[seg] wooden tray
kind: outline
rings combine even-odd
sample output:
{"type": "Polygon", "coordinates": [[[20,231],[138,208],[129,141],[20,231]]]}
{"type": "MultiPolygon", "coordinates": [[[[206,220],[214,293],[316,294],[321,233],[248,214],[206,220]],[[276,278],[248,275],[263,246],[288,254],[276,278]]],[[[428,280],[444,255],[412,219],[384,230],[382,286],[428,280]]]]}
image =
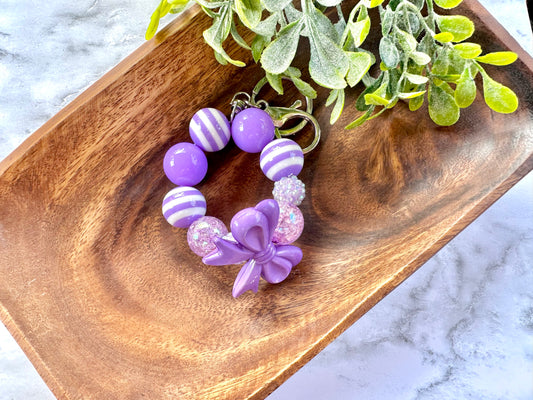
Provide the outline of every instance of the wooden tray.
{"type": "MultiPolygon", "coordinates": [[[[532,60],[476,1],[465,1],[457,11],[474,19],[478,32],[475,38],[488,51],[510,49],[518,53],[521,60],[507,68],[490,68],[496,79],[513,88],[520,98],[520,109],[510,116],[493,113],[483,104],[480,93],[474,106],[464,112],[458,124],[449,128],[435,127],[424,110],[412,114],[403,105],[355,131],[345,132],[342,127],[354,117],[352,106],[338,124],[330,128],[322,91],[315,111],[325,131],[320,147],[308,156],[302,178],[309,190],[302,209],[306,219],[305,235],[298,241],[305,257],[283,285],[261,285],[258,295],[247,293],[237,300],[231,297],[231,286],[240,267],[207,267],[186,248],[185,231],[171,228],[160,215],[162,196],[172,187],[162,173],[162,157],[171,144],[188,139],[188,120],[199,107],[212,106],[229,113],[228,101],[236,91],[249,91],[260,77],[258,68],[219,67],[200,37],[209,21],[194,8],[169,26],[151,42],[145,44],[44,125],[0,165],[0,316],[57,397],[63,399],[190,399],[259,399],[267,395],[414,271],[533,167],[532,60]]],[[[231,149],[209,156],[210,166],[206,183],[200,186],[208,201],[208,213],[229,222],[235,212],[270,196],[271,186],[259,170],[257,157],[231,149]]],[[[229,51],[242,60],[247,55],[234,47],[229,51]]]]}

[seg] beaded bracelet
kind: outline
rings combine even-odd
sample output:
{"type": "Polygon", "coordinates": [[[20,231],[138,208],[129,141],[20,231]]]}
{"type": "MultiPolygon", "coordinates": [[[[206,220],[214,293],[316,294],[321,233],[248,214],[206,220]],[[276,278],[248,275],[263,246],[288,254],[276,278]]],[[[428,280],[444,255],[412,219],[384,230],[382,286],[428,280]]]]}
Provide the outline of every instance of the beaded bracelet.
{"type": "Polygon", "coordinates": [[[298,110],[299,102],[289,108],[271,107],[263,100],[255,101],[255,96],[264,84],[264,79],[258,83],[251,97],[245,93],[237,93],[232,100],[231,123],[221,111],[213,108],[204,108],[195,113],[189,124],[189,132],[193,143],[184,142],[176,144],[167,151],[163,163],[165,174],[177,186],[166,194],[163,200],[162,211],[165,218],[173,227],[188,228],[187,239],[190,249],[202,258],[203,263],[209,265],[229,265],[245,262],[235,281],[232,293],[235,298],[248,290],[258,291],[260,277],[271,283],[280,283],[302,259],[302,249],[290,244],[300,237],[304,226],[304,218],[298,207],[305,196],[305,185],[297,177],[303,168],[304,154],[317,146],[320,136],[320,127],[310,112],[312,102],[307,98],[307,111],[298,110]],[[231,220],[229,232],[224,223],[215,217],[206,216],[206,200],[200,191],[192,186],[201,182],[207,173],[208,163],[205,152],[219,151],[229,143],[230,137],[241,150],[251,153],[260,153],[260,167],[264,174],[274,182],[273,199],[263,200],[253,207],[240,210],[231,220]],[[311,145],[303,150],[297,143],[284,137],[300,130],[307,122],[311,122],[315,130],[315,137],[311,145]],[[278,130],[289,118],[301,117],[305,120],[294,128],[284,131],[278,130]]]}

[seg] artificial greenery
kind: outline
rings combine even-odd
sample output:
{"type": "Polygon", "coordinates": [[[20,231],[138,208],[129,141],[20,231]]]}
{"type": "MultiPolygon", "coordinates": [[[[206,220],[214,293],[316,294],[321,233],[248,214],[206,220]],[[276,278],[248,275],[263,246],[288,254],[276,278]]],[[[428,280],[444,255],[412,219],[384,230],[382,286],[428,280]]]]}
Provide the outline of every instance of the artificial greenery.
{"type": "Polygon", "coordinates": [[[361,82],[366,86],[354,105],[362,114],[346,128],[352,128],[374,118],[393,106],[400,100],[408,101],[410,110],[414,111],[424,104],[426,97],[430,117],[437,125],[450,126],[458,121],[461,109],[471,105],[477,94],[475,79],[477,74],[481,74],[485,101],[491,109],[501,113],[511,113],[518,108],[518,99],[513,91],[490,77],[481,64],[506,65],[516,61],[516,53],[505,51],[482,55],[481,45],[467,41],[475,31],[474,23],[463,15],[440,15],[437,8],[450,9],[460,4],[462,0],[361,0],[346,14],[342,7],[343,0],[301,0],[297,9],[292,0],[161,0],[151,19],[146,35],[147,40],[155,34],[160,19],[167,14],[180,12],[191,2],[196,2],[213,20],[212,26],[203,33],[204,40],[214,49],[216,59],[223,64],[229,63],[244,67],[243,62],[231,58],[223,48],[224,42],[231,36],[236,43],[251,51],[255,61],[260,63],[271,86],[279,93],[283,93],[282,78],[289,78],[304,96],[315,98],[316,93],[312,86],[300,79],[302,73],[292,65],[301,37],[307,38],[310,47],[309,74],[315,83],[331,90],[326,105],[333,105],[330,122],[334,123],[340,116],[345,104],[345,90],[361,82]],[[371,29],[379,30],[380,38],[378,55],[365,49],[365,42],[371,29]],[[238,32],[239,25],[253,31],[255,37],[248,44],[238,32]],[[372,26],[369,13],[378,10],[381,22],[380,26],[372,26]],[[372,76],[369,71],[378,58],[380,71],[372,76]],[[334,21],[326,16],[333,7],[334,21]]]}

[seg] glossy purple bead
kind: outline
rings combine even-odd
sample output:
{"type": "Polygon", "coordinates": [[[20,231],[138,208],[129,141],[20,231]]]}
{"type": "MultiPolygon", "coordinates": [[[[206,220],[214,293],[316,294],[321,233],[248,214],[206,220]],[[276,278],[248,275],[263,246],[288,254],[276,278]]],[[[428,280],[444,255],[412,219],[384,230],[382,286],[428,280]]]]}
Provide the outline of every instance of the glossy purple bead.
{"type": "Polygon", "coordinates": [[[196,254],[201,257],[205,256],[216,250],[216,246],[214,242],[215,238],[224,236],[228,234],[228,230],[224,223],[215,217],[206,216],[198,219],[191,224],[187,233],[187,239],[190,249],[196,254]]]}
{"type": "Polygon", "coordinates": [[[191,138],[195,144],[205,151],[210,152],[218,151],[224,148],[231,138],[230,123],[224,114],[219,110],[212,108],[203,108],[194,114],[194,115],[190,122],[189,131],[191,138]]]}
{"type": "Polygon", "coordinates": [[[283,138],[274,140],[267,144],[261,152],[260,161],[260,166],[264,174],[272,181],[277,181],[284,177],[287,177],[291,175],[297,176],[302,170],[304,162],[304,157],[302,149],[297,143],[290,139],[283,138]]]}
{"type": "Polygon", "coordinates": [[[268,143],[272,141],[275,135],[275,127],[271,117],[264,111],[258,108],[251,107],[240,111],[233,119],[231,127],[232,136],[235,143],[241,150],[251,153],[259,153],[268,143]]]}
{"type": "Polygon", "coordinates": [[[284,245],[292,243],[298,239],[303,231],[304,225],[304,218],[299,208],[289,203],[279,203],[280,211],[278,223],[273,236],[272,241],[275,243],[284,245]]]}
{"type": "Polygon", "coordinates": [[[165,155],[163,164],[165,173],[170,181],[177,185],[184,186],[193,186],[199,183],[206,176],[208,165],[207,159],[203,151],[198,147],[191,143],[183,142],[175,145],[170,148],[165,155]]]}
{"type": "Polygon", "coordinates": [[[186,228],[190,226],[194,221],[204,216],[206,212],[206,200],[200,191],[192,187],[182,186],[170,190],[165,196],[162,205],[162,212],[168,223],[175,227],[186,228]]]}

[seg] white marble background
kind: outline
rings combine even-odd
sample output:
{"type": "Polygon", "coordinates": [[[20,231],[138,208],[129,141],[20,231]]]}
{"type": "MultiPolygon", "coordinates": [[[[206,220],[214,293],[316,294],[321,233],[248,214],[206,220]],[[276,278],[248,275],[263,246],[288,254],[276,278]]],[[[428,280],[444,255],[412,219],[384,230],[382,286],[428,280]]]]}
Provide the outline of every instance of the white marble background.
{"type": "MultiPolygon", "coordinates": [[[[532,400],[533,393],[533,174],[531,173],[402,284],[270,396],[268,400],[381,399],[495,399],[532,400]]],[[[117,0],[41,1],[0,0],[0,159],[2,159],[44,122],[143,42],[144,29],[157,0],[121,1],[117,0]]],[[[55,399],[5,328],[0,323],[0,400],[55,399]]],[[[480,0],[524,47],[533,53],[533,41],[524,0],[480,0]]]]}

